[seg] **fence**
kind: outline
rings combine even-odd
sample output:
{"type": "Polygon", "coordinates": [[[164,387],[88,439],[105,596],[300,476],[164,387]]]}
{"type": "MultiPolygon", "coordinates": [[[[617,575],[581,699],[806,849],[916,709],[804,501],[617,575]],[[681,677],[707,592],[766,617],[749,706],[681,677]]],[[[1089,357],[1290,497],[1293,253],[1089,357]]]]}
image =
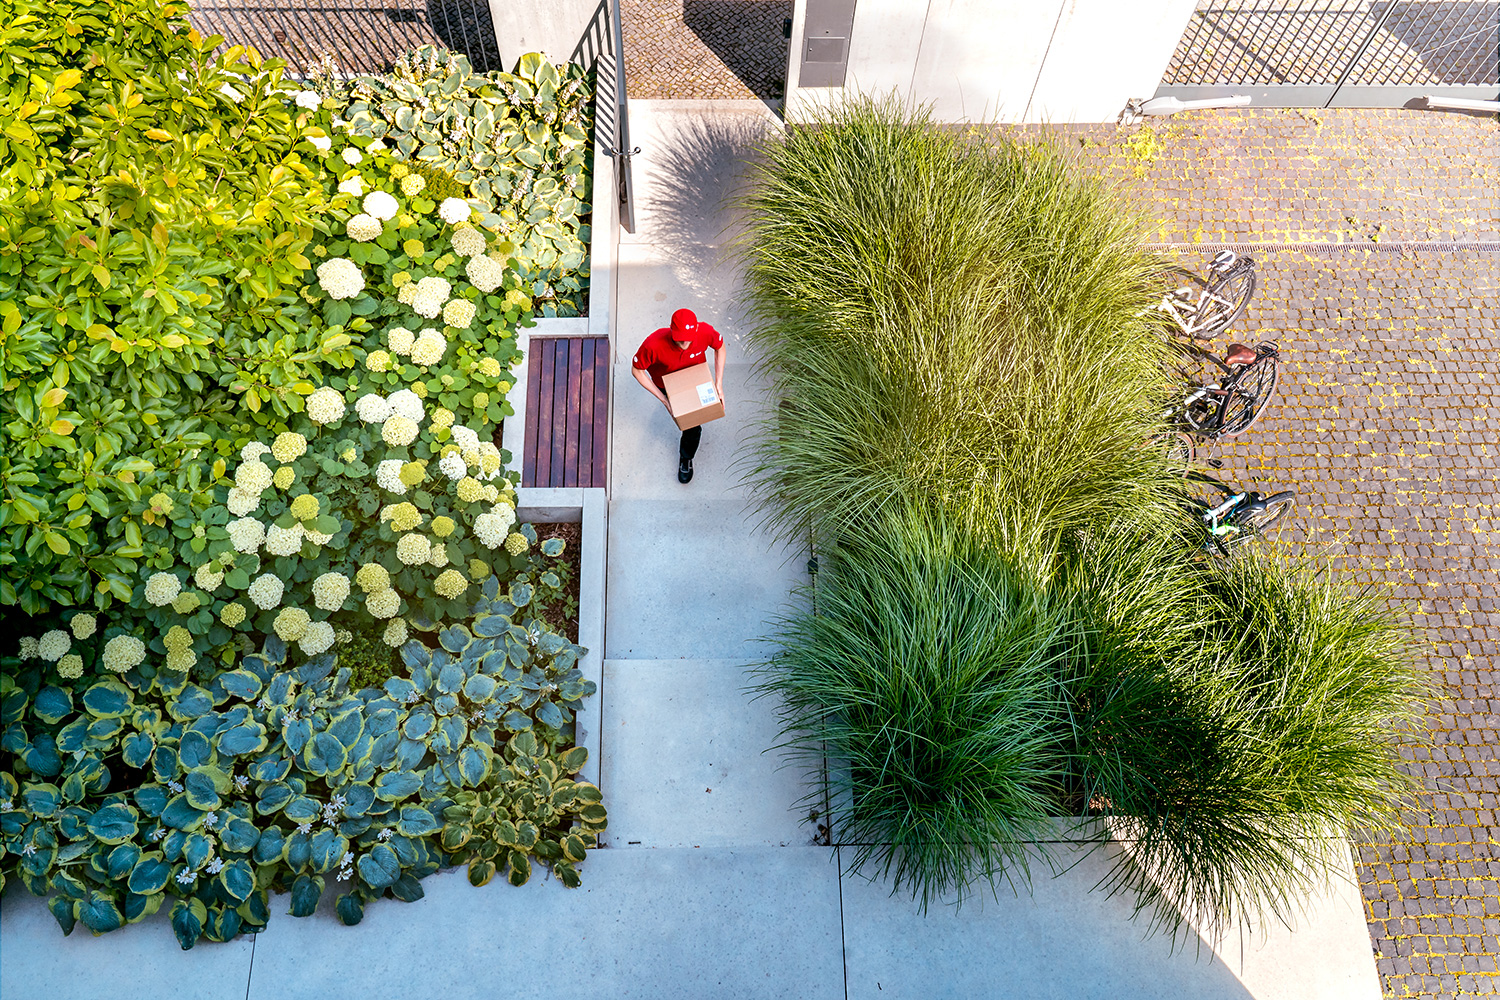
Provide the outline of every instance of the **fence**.
{"type": "Polygon", "coordinates": [[[477,72],[511,68],[501,66],[494,28],[487,0],[408,0],[404,3],[374,0],[195,0],[189,20],[200,33],[224,35],[227,43],[252,46],[264,56],[286,60],[290,75],[311,74],[327,59],[336,73],[356,74],[382,71],[403,53],[423,45],[438,45],[466,55],[477,72]]]}
{"type": "Polygon", "coordinates": [[[1156,95],[1189,99],[1250,93],[1256,105],[1332,107],[1401,107],[1430,94],[1495,100],[1500,89],[1500,2],[1487,0],[1201,0],[1180,42],[1156,95]]]}

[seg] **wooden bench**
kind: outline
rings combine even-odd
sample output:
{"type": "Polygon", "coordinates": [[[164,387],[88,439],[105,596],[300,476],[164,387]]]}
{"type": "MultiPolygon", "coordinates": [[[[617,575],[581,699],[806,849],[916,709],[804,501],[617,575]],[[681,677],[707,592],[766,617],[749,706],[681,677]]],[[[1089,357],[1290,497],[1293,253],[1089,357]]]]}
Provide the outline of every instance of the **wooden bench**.
{"type": "Polygon", "coordinates": [[[605,487],[607,474],[609,345],[607,338],[568,338],[536,338],[529,342],[525,437],[522,460],[522,486],[547,488],[566,487],[605,487]]]}

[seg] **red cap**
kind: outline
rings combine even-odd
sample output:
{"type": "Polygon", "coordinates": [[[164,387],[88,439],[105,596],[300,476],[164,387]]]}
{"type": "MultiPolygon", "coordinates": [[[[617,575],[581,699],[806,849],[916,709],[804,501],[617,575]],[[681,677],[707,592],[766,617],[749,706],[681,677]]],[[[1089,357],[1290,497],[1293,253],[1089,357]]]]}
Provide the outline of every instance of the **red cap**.
{"type": "Polygon", "coordinates": [[[695,333],[698,325],[697,317],[693,311],[684,308],[674,312],[671,321],[671,327],[675,340],[690,340],[695,333]]]}

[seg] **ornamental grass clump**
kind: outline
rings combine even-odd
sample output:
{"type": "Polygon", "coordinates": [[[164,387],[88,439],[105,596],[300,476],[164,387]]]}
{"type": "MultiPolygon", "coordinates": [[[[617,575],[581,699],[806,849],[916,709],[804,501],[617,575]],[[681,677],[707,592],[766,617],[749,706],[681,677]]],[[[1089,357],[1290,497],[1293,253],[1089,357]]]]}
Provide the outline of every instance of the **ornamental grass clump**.
{"type": "Polygon", "coordinates": [[[765,147],[743,240],[759,351],[771,362],[779,405],[764,422],[748,479],[768,522],[790,535],[812,538],[826,566],[810,596],[813,610],[778,623],[782,652],[763,668],[761,690],[783,699],[787,744],[833,775],[830,826],[841,843],[858,845],[851,866],[927,903],[963,897],[982,882],[1027,875],[1027,858],[1062,850],[1037,840],[1045,816],[1101,817],[1123,845],[1102,888],[1129,892],[1152,918],[1215,933],[1233,918],[1291,917],[1307,888],[1334,876],[1351,826],[1383,827],[1415,785],[1396,753],[1429,690],[1411,665],[1410,627],[1374,594],[1351,589],[1327,568],[1249,549],[1231,563],[1196,556],[1183,512],[1184,480],[1147,441],[1160,432],[1167,345],[1141,320],[1156,263],[1141,250],[1136,219],[1048,143],[974,142],[894,103],[854,100],[818,124],[794,128],[765,147]]]}
{"type": "Polygon", "coordinates": [[[881,530],[834,548],[816,594],[817,612],[786,619],[775,637],[783,648],[765,674],[768,688],[782,696],[791,752],[820,767],[824,752],[831,759],[832,831],[837,842],[856,845],[852,867],[891,879],[893,891],[907,889],[925,905],[951,893],[962,899],[975,884],[1006,872],[1027,874],[1026,842],[1043,838],[1051,809],[1067,780],[1064,693],[1059,683],[1072,626],[1064,607],[1008,559],[970,542],[962,533],[902,510],[882,519],[881,530]]]}

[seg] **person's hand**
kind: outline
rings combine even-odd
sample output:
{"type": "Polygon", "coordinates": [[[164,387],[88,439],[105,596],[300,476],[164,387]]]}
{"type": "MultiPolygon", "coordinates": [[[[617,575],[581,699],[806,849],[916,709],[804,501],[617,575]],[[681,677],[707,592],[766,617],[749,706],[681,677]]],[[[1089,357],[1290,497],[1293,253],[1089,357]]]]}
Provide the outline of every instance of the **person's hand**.
{"type": "Polygon", "coordinates": [[[664,393],[656,392],[657,397],[669,414],[671,413],[670,403],[668,398],[664,393]]]}
{"type": "Polygon", "coordinates": [[[716,382],[715,388],[721,405],[725,403],[725,396],[722,385],[722,380],[716,382]]]}

